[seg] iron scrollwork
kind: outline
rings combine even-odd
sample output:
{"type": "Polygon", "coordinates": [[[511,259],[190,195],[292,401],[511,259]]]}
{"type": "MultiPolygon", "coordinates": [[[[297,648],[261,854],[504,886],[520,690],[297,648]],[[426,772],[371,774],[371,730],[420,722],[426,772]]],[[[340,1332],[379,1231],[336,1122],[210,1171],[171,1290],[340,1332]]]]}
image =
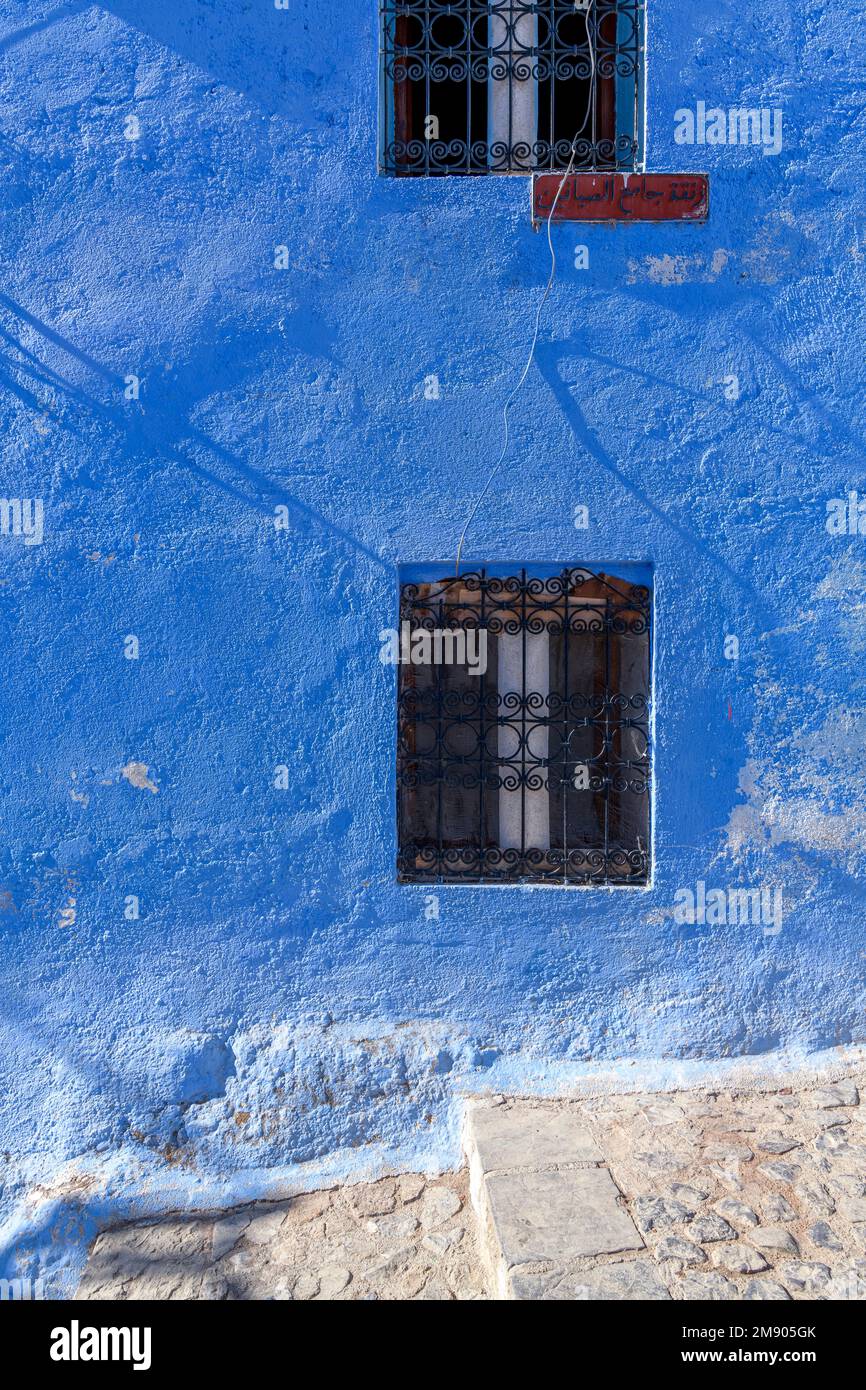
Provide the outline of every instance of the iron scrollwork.
{"type": "Polygon", "coordinates": [[[488,576],[484,570],[401,588],[400,621],[407,654],[420,634],[473,633],[473,648],[486,650],[485,670],[472,674],[463,666],[407,659],[399,665],[397,786],[399,839],[398,874],[400,880],[475,883],[516,881],[569,885],[643,886],[650,877],[650,678],[651,590],[608,575],[574,567],[552,577],[488,576]]]}
{"type": "Polygon", "coordinates": [[[568,168],[570,160],[574,170],[636,170],[641,158],[645,0],[591,0],[587,8],[577,8],[571,0],[380,0],[381,61],[384,131],[380,166],[383,173],[400,176],[542,172],[568,168]]]}

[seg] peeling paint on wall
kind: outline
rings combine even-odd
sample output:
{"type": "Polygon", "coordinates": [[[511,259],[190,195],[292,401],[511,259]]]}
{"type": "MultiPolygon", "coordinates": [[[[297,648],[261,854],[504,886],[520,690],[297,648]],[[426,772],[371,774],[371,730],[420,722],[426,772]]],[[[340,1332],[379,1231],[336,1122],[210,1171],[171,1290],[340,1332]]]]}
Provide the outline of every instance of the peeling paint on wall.
{"type": "Polygon", "coordinates": [[[121,769],[121,774],[132,786],[142,790],[148,790],[155,794],[159,791],[158,786],[148,776],[148,764],[132,761],[121,769]]]}

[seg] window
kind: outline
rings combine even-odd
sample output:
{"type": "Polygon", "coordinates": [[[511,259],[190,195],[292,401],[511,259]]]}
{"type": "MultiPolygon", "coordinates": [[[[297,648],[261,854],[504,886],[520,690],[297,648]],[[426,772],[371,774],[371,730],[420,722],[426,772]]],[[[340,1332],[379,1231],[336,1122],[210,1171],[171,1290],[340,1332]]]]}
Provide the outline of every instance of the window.
{"type": "Polygon", "coordinates": [[[573,170],[636,170],[642,159],[644,0],[469,0],[380,0],[382,112],[381,172],[395,176],[512,173],[566,169],[575,149],[573,170]]]}
{"type": "Polygon", "coordinates": [[[398,877],[401,882],[516,883],[646,885],[650,874],[649,715],[651,589],[607,574],[574,567],[551,577],[490,576],[484,571],[401,586],[398,697],[398,877]]]}

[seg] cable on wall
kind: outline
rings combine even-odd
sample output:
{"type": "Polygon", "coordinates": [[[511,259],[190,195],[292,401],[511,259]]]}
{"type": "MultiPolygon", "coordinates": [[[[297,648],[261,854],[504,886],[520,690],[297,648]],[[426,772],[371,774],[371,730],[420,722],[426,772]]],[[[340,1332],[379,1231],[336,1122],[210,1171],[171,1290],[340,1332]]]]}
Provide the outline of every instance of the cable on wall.
{"type": "Polygon", "coordinates": [[[457,549],[455,565],[455,577],[459,577],[460,560],[467,532],[506,456],[510,439],[508,416],[509,409],[520,391],[527,377],[533,361],[539,335],[542,312],[550,295],[556,276],[557,260],[552,238],[551,224],[559,200],[566,182],[572,172],[576,155],[577,143],[586,126],[592,107],[595,84],[596,58],[590,23],[591,0],[586,5],[578,6],[586,15],[586,28],[591,64],[587,106],[583,121],[573,137],[569,162],[561,180],[547,218],[546,227],[551,264],[549,278],[536,312],[533,336],[528,356],[521,375],[507,398],[502,411],[504,434],[501,452],[463,527],[457,549]]]}

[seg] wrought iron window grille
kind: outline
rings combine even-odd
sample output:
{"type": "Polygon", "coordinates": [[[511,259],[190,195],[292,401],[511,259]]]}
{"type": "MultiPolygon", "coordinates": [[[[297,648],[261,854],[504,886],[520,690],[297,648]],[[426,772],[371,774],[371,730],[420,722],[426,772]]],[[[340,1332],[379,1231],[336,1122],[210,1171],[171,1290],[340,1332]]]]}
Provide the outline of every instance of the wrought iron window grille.
{"type": "Polygon", "coordinates": [[[398,668],[398,734],[397,777],[398,880],[402,882],[643,886],[650,880],[650,677],[651,589],[602,573],[574,567],[551,578],[488,576],[485,570],[401,587],[400,620],[404,635],[404,658],[398,668]],[[485,649],[484,670],[429,659],[408,659],[414,633],[476,630],[472,650],[485,649]]]}
{"type": "Polygon", "coordinates": [[[574,152],[574,171],[638,170],[641,166],[643,137],[645,0],[591,0],[579,7],[569,0],[380,0],[382,123],[380,172],[394,176],[478,175],[566,170],[574,152]]]}

